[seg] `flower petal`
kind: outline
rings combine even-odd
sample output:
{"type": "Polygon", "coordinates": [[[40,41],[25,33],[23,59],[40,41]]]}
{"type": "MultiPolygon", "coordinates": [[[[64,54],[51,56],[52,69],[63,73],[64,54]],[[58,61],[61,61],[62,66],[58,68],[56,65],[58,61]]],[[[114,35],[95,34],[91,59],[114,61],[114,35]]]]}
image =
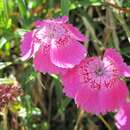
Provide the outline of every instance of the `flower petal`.
{"type": "Polygon", "coordinates": [[[122,57],[115,49],[109,48],[110,49],[106,49],[104,56],[104,58],[108,58],[109,59],[113,62],[114,62],[115,65],[123,76],[130,77],[130,66],[127,66],[126,62],[125,64],[122,57]]]}
{"type": "Polygon", "coordinates": [[[25,60],[30,58],[31,57],[32,57],[34,50],[32,43],[33,39],[32,34],[33,36],[33,32],[29,32],[25,33],[25,34],[22,40],[21,47],[20,45],[21,50],[22,60],[25,60]]]}
{"type": "Polygon", "coordinates": [[[75,98],[75,95],[79,89],[81,85],[80,86],[79,77],[77,74],[77,68],[75,68],[77,67],[73,68],[69,70],[68,69],[68,73],[67,71],[66,74],[61,76],[61,78],[64,88],[63,86],[63,91],[65,94],[67,96],[71,98],[75,98]]]}
{"type": "Polygon", "coordinates": [[[119,130],[130,130],[130,102],[126,103],[121,107],[116,115],[115,114],[115,119],[116,123],[115,123],[118,129],[119,130]]]}
{"type": "Polygon", "coordinates": [[[64,43],[69,45],[60,45],[58,48],[57,45],[53,44],[51,45],[50,54],[52,63],[59,67],[64,68],[72,68],[76,65],[80,63],[80,62],[86,55],[86,48],[78,42],[74,40],[70,40],[72,41],[69,41],[69,43],[64,43]]]}
{"type": "Polygon", "coordinates": [[[84,110],[88,112],[90,112],[94,114],[101,114],[99,113],[106,114],[108,112],[114,111],[117,107],[118,108],[125,102],[128,95],[128,91],[127,87],[123,81],[119,80],[117,80],[114,85],[116,85],[112,87],[114,88],[103,89],[105,90],[100,89],[94,90],[89,88],[88,86],[84,87],[81,88],[76,95],[75,101],[77,105],[83,109],[84,110]]]}
{"type": "Polygon", "coordinates": [[[34,26],[39,27],[46,25],[45,24],[44,20],[35,20],[37,21],[33,22],[34,26]]]}
{"type": "Polygon", "coordinates": [[[81,34],[79,30],[71,24],[65,24],[64,26],[73,38],[79,41],[83,41],[88,40],[88,38],[82,34],[81,34]]]}
{"type": "Polygon", "coordinates": [[[45,51],[44,47],[41,47],[36,54],[34,58],[34,67],[37,71],[45,73],[56,73],[54,74],[64,73],[65,71],[65,69],[60,68],[56,66],[53,64],[52,63],[50,60],[50,57],[49,52],[45,52],[45,51]]]}
{"type": "Polygon", "coordinates": [[[112,88],[110,88],[106,91],[107,90],[101,91],[100,96],[102,96],[101,104],[103,105],[102,108],[103,106],[105,110],[109,112],[112,111],[113,111],[123,105],[121,104],[124,104],[124,101],[125,103],[128,96],[128,89],[124,81],[122,80],[115,80],[112,88]]]}

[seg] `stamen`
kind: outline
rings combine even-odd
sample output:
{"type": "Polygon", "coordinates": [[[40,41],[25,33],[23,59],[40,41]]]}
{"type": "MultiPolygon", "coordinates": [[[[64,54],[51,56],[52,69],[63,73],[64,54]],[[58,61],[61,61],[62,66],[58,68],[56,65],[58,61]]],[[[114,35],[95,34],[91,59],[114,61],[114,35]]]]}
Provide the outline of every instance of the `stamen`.
{"type": "MultiPolygon", "coordinates": [[[[81,83],[86,87],[87,86],[88,88],[88,86],[92,89],[99,89],[97,90],[104,88],[104,85],[106,89],[111,88],[115,85],[113,85],[116,78],[118,78],[118,72],[114,65],[111,63],[107,65],[110,67],[105,66],[105,64],[100,59],[96,58],[90,58],[89,57],[88,62],[86,62],[82,63],[79,69],[79,73],[81,78],[80,79],[81,83]],[[92,70],[93,68],[93,72],[92,70]]],[[[109,62],[108,60],[107,62],[109,62]]]]}

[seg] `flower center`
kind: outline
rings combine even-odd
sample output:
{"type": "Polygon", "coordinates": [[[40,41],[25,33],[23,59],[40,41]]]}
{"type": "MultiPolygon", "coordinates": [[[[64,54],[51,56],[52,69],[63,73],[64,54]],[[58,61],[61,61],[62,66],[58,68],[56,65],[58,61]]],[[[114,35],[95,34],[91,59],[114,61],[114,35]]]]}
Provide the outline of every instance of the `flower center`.
{"type": "Polygon", "coordinates": [[[42,42],[47,43],[51,43],[52,39],[53,41],[58,39],[63,36],[66,35],[67,32],[61,24],[58,24],[51,23],[44,25],[44,26],[37,29],[36,28],[36,32],[35,35],[37,39],[41,40],[41,44],[42,42]]]}
{"type": "Polygon", "coordinates": [[[97,76],[101,76],[105,73],[104,72],[102,68],[98,68],[95,72],[97,76]]]}
{"type": "Polygon", "coordinates": [[[102,89],[106,88],[104,89],[112,88],[114,86],[114,82],[119,76],[118,77],[118,72],[114,65],[114,64],[110,63],[112,62],[107,60],[100,61],[102,60],[96,57],[90,57],[92,58],[88,58],[82,62],[79,68],[79,73],[80,81],[84,87],[85,86],[90,87],[90,88],[95,90],[96,89],[102,89]]]}

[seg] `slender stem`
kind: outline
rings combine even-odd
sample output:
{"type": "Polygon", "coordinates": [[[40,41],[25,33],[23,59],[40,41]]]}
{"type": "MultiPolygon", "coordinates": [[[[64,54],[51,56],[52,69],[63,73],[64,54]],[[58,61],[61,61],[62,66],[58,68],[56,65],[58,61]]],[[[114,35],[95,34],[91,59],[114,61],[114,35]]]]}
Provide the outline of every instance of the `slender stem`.
{"type": "Polygon", "coordinates": [[[106,4],[114,8],[120,10],[118,11],[122,11],[129,14],[130,13],[130,9],[124,8],[121,7],[116,4],[111,3],[107,1],[106,3],[105,1],[106,4]]]}
{"type": "Polygon", "coordinates": [[[108,7],[109,15],[110,25],[112,29],[112,35],[115,47],[118,51],[120,51],[119,42],[120,44],[118,36],[116,32],[116,27],[113,14],[112,10],[109,8],[108,7]]]}
{"type": "Polygon", "coordinates": [[[101,45],[104,49],[104,47],[102,43],[97,37],[94,29],[92,25],[88,19],[86,18],[88,17],[82,16],[81,17],[81,18],[86,28],[89,32],[90,36],[91,35],[93,43],[93,45],[96,50],[99,56],[100,55],[102,54],[102,49],[100,47],[101,45]]]}
{"type": "MultiPolygon", "coordinates": [[[[122,26],[128,38],[129,44],[130,42],[130,29],[125,21],[124,16],[114,11],[115,16],[122,26]]],[[[115,5],[119,5],[120,7],[121,4],[119,0],[116,0],[115,3],[115,5]]],[[[129,12],[130,14],[130,9],[129,12]]]]}
{"type": "Polygon", "coordinates": [[[83,117],[84,113],[84,111],[80,111],[75,125],[74,130],[78,130],[79,125],[83,117]]]}
{"type": "Polygon", "coordinates": [[[54,82],[53,80],[50,86],[49,92],[48,96],[49,95],[48,99],[49,97],[49,101],[48,112],[48,122],[50,128],[51,122],[50,124],[51,118],[52,114],[51,116],[52,106],[52,95],[54,86],[54,82]]]}
{"type": "Polygon", "coordinates": [[[8,110],[6,105],[3,109],[3,122],[4,130],[8,130],[8,123],[7,118],[8,110]]]}
{"type": "Polygon", "coordinates": [[[130,42],[130,29],[126,23],[123,17],[124,16],[118,15],[120,14],[115,13],[116,18],[118,19],[122,26],[124,30],[125,31],[128,38],[129,44],[130,42]]]}
{"type": "Polygon", "coordinates": [[[108,130],[112,130],[111,126],[110,126],[106,120],[104,119],[102,115],[99,115],[98,117],[104,124],[108,129],[108,130]]]}

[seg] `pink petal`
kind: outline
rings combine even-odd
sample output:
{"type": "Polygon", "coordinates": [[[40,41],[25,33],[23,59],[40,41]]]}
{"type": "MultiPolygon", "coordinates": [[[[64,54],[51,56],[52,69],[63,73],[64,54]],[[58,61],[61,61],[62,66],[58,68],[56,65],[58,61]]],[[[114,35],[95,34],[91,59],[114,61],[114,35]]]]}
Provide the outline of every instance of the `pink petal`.
{"type": "Polygon", "coordinates": [[[108,58],[109,59],[113,62],[114,62],[115,66],[117,67],[121,74],[127,77],[130,77],[130,66],[127,66],[126,63],[124,63],[122,56],[121,57],[120,53],[118,53],[115,49],[109,48],[110,49],[106,49],[104,56],[104,58],[108,58]]]}
{"type": "Polygon", "coordinates": [[[20,48],[21,50],[22,60],[25,60],[31,57],[32,57],[34,50],[32,43],[33,39],[32,34],[33,36],[33,32],[29,32],[25,33],[25,34],[22,40],[22,42],[20,48]]]}
{"type": "Polygon", "coordinates": [[[54,74],[64,73],[65,71],[66,70],[58,67],[57,67],[53,64],[52,63],[50,60],[50,57],[49,52],[45,52],[44,48],[42,47],[41,47],[36,54],[34,58],[34,67],[37,71],[45,73],[56,73],[54,74]]]}
{"type": "Polygon", "coordinates": [[[44,26],[45,24],[44,20],[42,21],[43,20],[38,20],[34,22],[34,25],[37,27],[44,26]]]}
{"type": "Polygon", "coordinates": [[[94,114],[101,114],[99,113],[106,114],[108,112],[114,111],[114,110],[118,108],[125,102],[128,95],[128,91],[127,87],[123,81],[121,80],[117,80],[114,85],[113,88],[104,89],[95,90],[91,89],[87,86],[80,89],[76,95],[75,101],[77,105],[83,109],[84,110],[88,112],[90,112],[94,114]]]}
{"type": "Polygon", "coordinates": [[[80,63],[80,62],[86,55],[86,48],[78,42],[73,40],[74,41],[70,41],[70,43],[64,43],[66,44],[70,44],[68,45],[60,45],[60,47],[58,47],[54,44],[51,45],[50,54],[52,63],[59,67],[64,68],[72,68],[76,65],[80,63]]]}
{"type": "Polygon", "coordinates": [[[75,95],[79,89],[81,85],[80,86],[79,78],[77,74],[77,68],[75,68],[77,67],[73,68],[69,70],[68,69],[68,73],[67,71],[66,74],[62,76],[61,77],[62,82],[64,87],[63,86],[63,91],[65,94],[67,96],[71,98],[74,98],[75,96],[75,95]]]}
{"type": "Polygon", "coordinates": [[[130,77],[130,66],[128,66],[125,62],[124,64],[124,68],[125,68],[123,72],[124,76],[126,77],[130,77]]]}
{"type": "Polygon", "coordinates": [[[88,40],[88,38],[82,34],[81,34],[79,30],[71,24],[64,24],[64,27],[68,30],[66,31],[70,32],[70,35],[75,39],[79,41],[83,41],[88,40]]]}
{"type": "Polygon", "coordinates": [[[77,93],[75,98],[75,102],[77,105],[79,107],[83,110],[87,112],[90,112],[94,114],[98,114],[101,109],[99,103],[99,92],[97,91],[92,91],[86,86],[87,87],[82,87],[77,93]]]}
{"type": "Polygon", "coordinates": [[[108,89],[108,91],[101,91],[100,96],[101,96],[103,97],[101,101],[104,107],[104,109],[108,110],[109,111],[113,111],[121,106],[122,106],[123,103],[124,105],[124,101],[125,103],[128,96],[128,89],[124,81],[122,80],[115,80],[113,87],[113,88],[108,89]]]}
{"type": "Polygon", "coordinates": [[[118,112],[115,116],[116,123],[115,123],[118,129],[119,130],[130,130],[130,102],[129,102],[127,103],[126,103],[120,108],[118,112]]]}

